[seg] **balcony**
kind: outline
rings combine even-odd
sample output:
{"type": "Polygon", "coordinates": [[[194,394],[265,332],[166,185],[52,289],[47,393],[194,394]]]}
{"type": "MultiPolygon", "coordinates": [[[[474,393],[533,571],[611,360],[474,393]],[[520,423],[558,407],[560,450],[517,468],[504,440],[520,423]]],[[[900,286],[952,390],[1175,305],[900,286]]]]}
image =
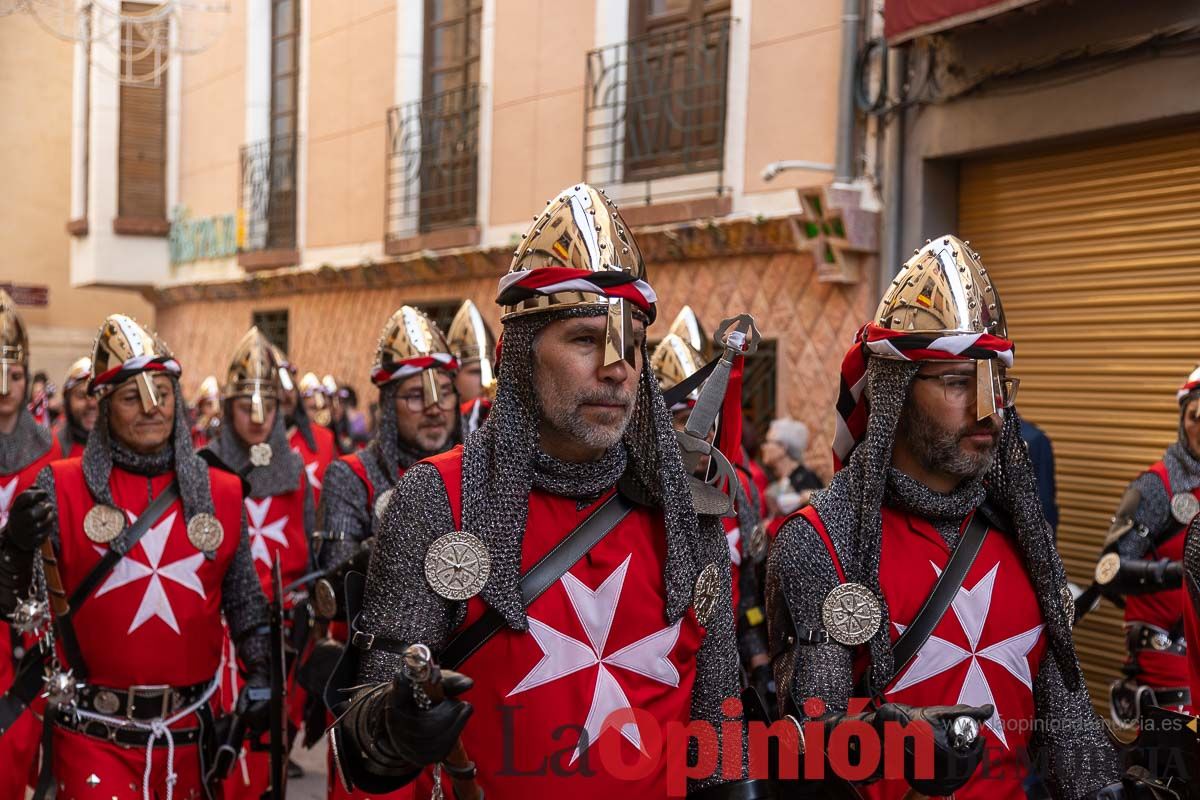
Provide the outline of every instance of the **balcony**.
{"type": "Polygon", "coordinates": [[[586,181],[608,188],[609,195],[633,205],[685,200],[697,208],[728,206],[728,187],[724,185],[724,157],[730,18],[723,17],[659,32],[588,52],[583,157],[586,181]]]}
{"type": "Polygon", "coordinates": [[[245,269],[258,269],[298,264],[296,228],[297,224],[297,136],[289,134],[243,146],[240,153],[239,262],[245,269]]]}
{"type": "Polygon", "coordinates": [[[479,102],[480,86],[471,84],[389,109],[387,121],[385,251],[391,254],[474,244],[478,242],[477,213],[479,102]]]}

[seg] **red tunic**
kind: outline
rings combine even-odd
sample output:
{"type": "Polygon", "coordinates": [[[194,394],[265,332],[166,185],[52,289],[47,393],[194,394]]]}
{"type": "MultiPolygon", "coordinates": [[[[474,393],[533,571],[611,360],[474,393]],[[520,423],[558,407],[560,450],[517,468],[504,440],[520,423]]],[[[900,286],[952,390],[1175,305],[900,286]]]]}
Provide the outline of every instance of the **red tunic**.
{"type": "MultiPolygon", "coordinates": [[[[1169,632],[1179,630],[1183,623],[1183,606],[1186,601],[1183,587],[1127,596],[1124,617],[1126,623],[1141,622],[1156,626],[1169,632]]],[[[1187,656],[1148,649],[1136,653],[1136,662],[1139,669],[1135,677],[1140,683],[1159,688],[1176,688],[1188,685],[1188,669],[1187,656]]],[[[1160,540],[1148,557],[1178,561],[1182,559],[1186,537],[1186,526],[1180,526],[1178,530],[1160,540]]],[[[1160,478],[1169,498],[1172,495],[1172,488],[1165,464],[1159,461],[1147,470],[1160,478]]],[[[1191,491],[1200,500],[1200,486],[1191,491]]]]}
{"type": "MultiPolygon", "coordinates": [[[[573,800],[611,800],[615,797],[666,797],[666,760],[661,758],[647,776],[635,781],[610,774],[599,752],[613,746],[625,764],[636,764],[639,745],[659,756],[657,735],[668,722],[689,722],[697,656],[705,634],[691,609],[675,624],[665,622],[666,592],[664,577],[666,542],[661,514],[639,506],[528,609],[529,631],[519,632],[505,627],[459,668],[476,680],[468,696],[476,710],[463,735],[464,747],[479,767],[479,784],[491,800],[548,796],[549,789],[573,800]],[[611,712],[630,707],[648,713],[658,723],[656,732],[641,723],[616,728],[604,722],[611,712]]],[[[592,512],[597,504],[578,510],[575,500],[535,490],[531,495],[520,570],[526,571],[592,512]]],[[[461,524],[461,447],[430,459],[444,480],[456,526],[461,524]]],[[[478,596],[469,600],[464,627],[484,613],[487,605],[478,596]]],[[[416,796],[428,797],[427,779],[422,777],[416,796]]]]}
{"type": "Polygon", "coordinates": [[[304,507],[306,474],[302,474],[297,489],[286,494],[258,498],[246,497],[244,501],[252,559],[268,598],[272,592],[271,581],[272,565],[276,556],[280,559],[283,585],[287,585],[307,573],[308,567],[308,533],[305,529],[304,507]]]}
{"type": "MultiPolygon", "coordinates": [[[[1027,775],[1026,751],[1036,716],[1033,688],[1046,648],[1043,618],[1035,591],[1013,537],[992,527],[952,604],[914,659],[894,678],[885,691],[886,701],[916,705],[993,704],[996,712],[984,725],[986,757],[969,782],[953,796],[958,800],[1026,797],[1022,785],[1027,775]]],[[[887,507],[882,509],[882,545],[880,563],[880,585],[890,613],[892,643],[913,622],[950,557],[950,550],[930,522],[918,516],[887,507]]],[[[904,798],[910,789],[903,780],[884,780],[858,789],[867,798],[904,798]]],[[[833,549],[817,512],[810,506],[798,511],[826,541],[832,555],[833,549]]],[[[855,660],[864,669],[865,659],[855,660]]]]}
{"type": "Polygon", "coordinates": [[[298,428],[293,428],[289,438],[289,444],[293,451],[298,453],[304,461],[306,475],[314,493],[314,503],[318,503],[324,473],[336,454],[335,442],[332,432],[322,426],[309,425],[316,447],[315,451],[309,448],[305,439],[298,428]]]}
{"type": "MultiPolygon", "coordinates": [[[[39,735],[36,721],[32,714],[25,713],[4,736],[0,737],[0,764],[12,766],[0,771],[0,800],[24,800],[27,775],[31,777],[37,757],[39,735]]],[[[52,461],[61,457],[61,450],[57,439],[53,439],[47,451],[35,461],[18,472],[0,476],[0,528],[7,524],[9,511],[16,496],[31,486],[42,469],[52,461]]],[[[7,657],[0,656],[0,693],[6,692],[13,682],[15,670],[11,655],[7,657]]],[[[0,639],[5,650],[9,650],[12,635],[8,625],[0,621],[0,639]]]]}

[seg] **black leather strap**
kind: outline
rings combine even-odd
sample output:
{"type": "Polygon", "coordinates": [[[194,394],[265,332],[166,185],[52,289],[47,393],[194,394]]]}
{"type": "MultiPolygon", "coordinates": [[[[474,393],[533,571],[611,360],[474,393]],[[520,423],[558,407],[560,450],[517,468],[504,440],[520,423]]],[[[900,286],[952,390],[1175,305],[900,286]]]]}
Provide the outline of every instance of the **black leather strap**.
{"type": "Polygon", "coordinates": [[[912,622],[899,637],[893,647],[894,673],[898,675],[916,655],[932,633],[949,608],[979,552],[991,524],[991,513],[982,505],[974,514],[927,600],[912,622]]]}
{"type": "MultiPolygon", "coordinates": [[[[594,511],[574,530],[523,575],[520,581],[522,604],[527,608],[581,559],[625,518],[635,507],[634,502],[618,490],[594,511]]],[[[504,618],[490,606],[478,620],[454,637],[441,652],[439,662],[443,668],[456,669],[504,626],[504,618]]]]}
{"type": "Polygon", "coordinates": [[[695,390],[701,385],[714,370],[721,357],[717,356],[694,373],[669,389],[663,392],[663,398],[668,410],[677,404],[682,402],[695,390]]]}
{"type": "Polygon", "coordinates": [[[19,662],[13,683],[0,699],[0,737],[4,734],[18,719],[42,688],[44,680],[44,665],[46,654],[40,644],[36,644],[27,650],[19,662]]]}

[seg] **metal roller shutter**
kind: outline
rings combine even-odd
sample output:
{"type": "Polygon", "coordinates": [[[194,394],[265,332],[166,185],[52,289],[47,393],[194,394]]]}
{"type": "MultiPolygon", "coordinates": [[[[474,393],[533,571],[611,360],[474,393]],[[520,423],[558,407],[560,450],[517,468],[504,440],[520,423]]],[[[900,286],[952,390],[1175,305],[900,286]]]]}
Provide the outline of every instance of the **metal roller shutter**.
{"type": "MultiPolygon", "coordinates": [[[[1173,393],[1200,358],[1200,131],[1192,130],[1047,151],[1035,155],[998,157],[964,162],[960,171],[959,228],[997,281],[1016,348],[1015,374],[1021,378],[1018,409],[1047,432],[1054,446],[1060,511],[1059,548],[1072,580],[1084,586],[1090,582],[1096,556],[1125,484],[1157,459],[1176,435],[1178,413],[1173,393]]],[[[1118,675],[1124,652],[1120,611],[1106,602],[1075,630],[1076,643],[1095,702],[1107,709],[1107,683],[1118,675]]]]}

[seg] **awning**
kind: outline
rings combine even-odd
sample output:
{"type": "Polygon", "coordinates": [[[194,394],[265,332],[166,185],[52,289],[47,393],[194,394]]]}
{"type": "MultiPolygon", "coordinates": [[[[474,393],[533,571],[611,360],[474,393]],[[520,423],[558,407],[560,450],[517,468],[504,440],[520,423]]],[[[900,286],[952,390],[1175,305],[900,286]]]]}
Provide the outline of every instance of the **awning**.
{"type": "Polygon", "coordinates": [[[1014,9],[1033,4],[1040,0],[885,0],[885,36],[889,45],[895,45],[913,39],[985,19],[1014,9]]]}

